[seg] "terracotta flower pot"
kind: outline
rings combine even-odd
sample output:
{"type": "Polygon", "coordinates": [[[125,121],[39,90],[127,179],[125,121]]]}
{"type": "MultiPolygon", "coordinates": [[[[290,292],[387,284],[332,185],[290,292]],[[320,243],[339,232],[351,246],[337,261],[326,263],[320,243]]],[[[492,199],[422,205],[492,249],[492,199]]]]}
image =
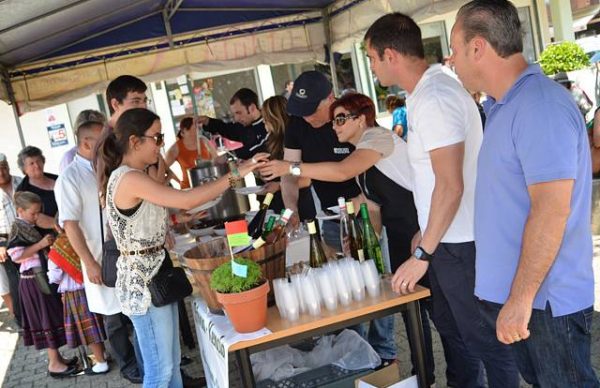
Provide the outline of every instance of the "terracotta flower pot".
{"type": "Polygon", "coordinates": [[[231,293],[225,294],[216,292],[217,300],[223,305],[229,319],[237,332],[242,333],[247,333],[256,331],[265,327],[267,319],[267,295],[270,289],[269,284],[266,280],[262,285],[247,291],[239,293],[231,293]]]}

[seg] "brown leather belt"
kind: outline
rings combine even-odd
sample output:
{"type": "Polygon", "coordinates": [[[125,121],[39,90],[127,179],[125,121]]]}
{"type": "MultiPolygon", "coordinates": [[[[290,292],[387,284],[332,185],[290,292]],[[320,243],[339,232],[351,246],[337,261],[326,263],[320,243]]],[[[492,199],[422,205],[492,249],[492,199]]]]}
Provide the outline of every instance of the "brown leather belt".
{"type": "Polygon", "coordinates": [[[164,250],[164,246],[157,246],[151,248],[143,249],[135,251],[136,250],[128,251],[120,251],[121,255],[124,256],[145,256],[154,254],[160,252],[164,250]]]}

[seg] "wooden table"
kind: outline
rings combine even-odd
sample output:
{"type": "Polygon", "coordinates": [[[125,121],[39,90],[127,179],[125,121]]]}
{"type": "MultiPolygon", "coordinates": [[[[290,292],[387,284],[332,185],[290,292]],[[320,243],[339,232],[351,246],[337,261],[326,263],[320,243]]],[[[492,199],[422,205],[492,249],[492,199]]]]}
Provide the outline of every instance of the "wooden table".
{"type": "Polygon", "coordinates": [[[408,311],[408,334],[415,344],[414,348],[418,383],[421,388],[427,387],[424,352],[424,338],[420,313],[419,300],[429,296],[431,291],[418,285],[414,293],[403,296],[393,292],[389,281],[382,281],[382,294],[375,299],[368,296],[361,302],[353,302],[347,307],[340,306],[334,312],[323,309],[320,317],[314,317],[307,314],[302,314],[297,322],[291,322],[281,318],[276,307],[268,308],[268,315],[267,328],[273,333],[254,340],[235,343],[229,348],[229,352],[234,352],[241,369],[241,379],[244,387],[254,387],[255,383],[250,360],[250,354],[314,336],[323,334],[357,324],[390,315],[404,310],[408,311]]]}

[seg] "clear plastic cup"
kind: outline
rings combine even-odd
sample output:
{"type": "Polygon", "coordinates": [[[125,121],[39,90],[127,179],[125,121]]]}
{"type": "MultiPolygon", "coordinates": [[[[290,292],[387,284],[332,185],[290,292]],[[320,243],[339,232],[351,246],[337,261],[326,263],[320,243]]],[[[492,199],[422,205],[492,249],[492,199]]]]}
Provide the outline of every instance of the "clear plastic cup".
{"type": "Polygon", "coordinates": [[[285,311],[285,319],[291,321],[295,321],[299,319],[300,313],[299,303],[297,298],[296,293],[291,283],[285,283],[280,285],[281,297],[282,306],[285,311]]]}
{"type": "Polygon", "coordinates": [[[303,290],[301,282],[301,274],[295,274],[290,276],[291,284],[292,284],[298,299],[301,313],[307,313],[307,308],[305,303],[304,300],[303,290]]]}
{"type": "Polygon", "coordinates": [[[316,283],[314,279],[313,271],[309,271],[307,274],[302,277],[302,288],[304,292],[304,300],[308,313],[313,316],[319,316],[321,311],[320,297],[316,283]]]}
{"type": "Polygon", "coordinates": [[[318,271],[315,274],[319,288],[321,299],[326,308],[331,311],[337,309],[337,293],[333,277],[330,275],[330,271],[326,268],[323,268],[318,271]]]}
{"type": "Polygon", "coordinates": [[[368,294],[372,297],[376,297],[380,295],[381,291],[381,279],[378,272],[375,264],[373,260],[366,260],[360,264],[362,274],[366,289],[368,294]]]}
{"type": "Polygon", "coordinates": [[[276,306],[278,310],[281,317],[285,319],[286,318],[285,314],[286,312],[284,307],[283,306],[283,296],[281,295],[282,291],[281,290],[282,284],[288,283],[287,278],[278,278],[272,280],[276,306]]]}
{"type": "Polygon", "coordinates": [[[335,262],[331,262],[324,266],[324,267],[330,271],[330,275],[332,278],[335,285],[339,302],[343,306],[347,306],[351,303],[352,299],[352,294],[349,287],[348,288],[347,280],[343,271],[339,263],[335,262]]]}

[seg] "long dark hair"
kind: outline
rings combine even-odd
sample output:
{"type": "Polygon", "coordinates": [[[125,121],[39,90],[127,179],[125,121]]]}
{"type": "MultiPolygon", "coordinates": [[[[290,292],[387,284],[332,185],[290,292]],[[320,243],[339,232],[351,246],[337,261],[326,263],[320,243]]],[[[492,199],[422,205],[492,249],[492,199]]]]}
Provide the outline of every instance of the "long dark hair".
{"type": "Polygon", "coordinates": [[[289,117],[286,110],[287,100],[284,96],[273,96],[264,101],[262,109],[263,119],[271,125],[272,129],[269,134],[267,141],[267,148],[273,159],[279,160],[283,159],[284,137],[284,133],[289,121],[289,117]]]}
{"type": "Polygon", "coordinates": [[[103,169],[98,171],[101,194],[101,201],[105,204],[106,197],[107,183],[112,172],[121,165],[123,157],[129,148],[129,138],[132,136],[142,137],[155,121],[161,119],[155,113],[143,108],[135,108],[125,111],[119,118],[113,132],[108,132],[106,136],[101,139],[97,156],[103,160],[103,169]]]}

